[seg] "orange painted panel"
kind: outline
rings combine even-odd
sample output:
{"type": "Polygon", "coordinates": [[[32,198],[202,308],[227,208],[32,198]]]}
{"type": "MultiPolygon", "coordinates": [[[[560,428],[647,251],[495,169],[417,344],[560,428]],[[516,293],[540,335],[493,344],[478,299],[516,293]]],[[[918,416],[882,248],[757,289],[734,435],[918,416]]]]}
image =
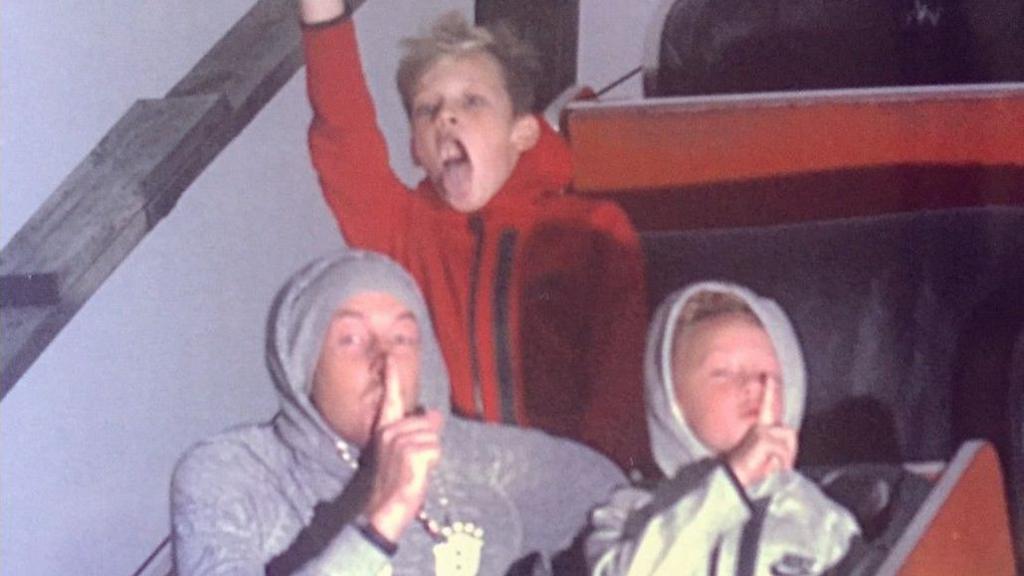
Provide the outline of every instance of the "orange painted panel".
{"type": "Polygon", "coordinates": [[[1012,576],[1015,572],[1006,501],[1003,489],[1003,481],[996,452],[990,444],[984,443],[971,461],[899,571],[900,576],[981,575],[997,576],[1001,575],[1012,576]]]}
{"type": "Polygon", "coordinates": [[[1024,166],[1024,84],[996,84],[972,86],[854,90],[656,99],[614,103],[575,103],[564,116],[575,163],[574,189],[578,193],[644,191],[868,167],[924,164],[1002,166],[1024,166]]]}

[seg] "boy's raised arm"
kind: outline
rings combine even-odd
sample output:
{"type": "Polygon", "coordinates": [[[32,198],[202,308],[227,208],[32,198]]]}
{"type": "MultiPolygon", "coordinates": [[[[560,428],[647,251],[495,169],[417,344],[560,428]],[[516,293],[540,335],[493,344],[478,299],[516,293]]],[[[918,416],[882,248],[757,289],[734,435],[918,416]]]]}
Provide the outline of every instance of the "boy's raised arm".
{"type": "Polygon", "coordinates": [[[408,191],[391,170],[386,141],[377,124],[375,107],[365,81],[353,23],[338,21],[352,13],[363,0],[299,0],[299,13],[304,26],[303,43],[307,68],[307,89],[314,115],[309,130],[309,144],[312,161],[318,176],[324,197],[349,245],[385,252],[390,251],[394,229],[405,225],[399,214],[408,207],[408,191]]]}

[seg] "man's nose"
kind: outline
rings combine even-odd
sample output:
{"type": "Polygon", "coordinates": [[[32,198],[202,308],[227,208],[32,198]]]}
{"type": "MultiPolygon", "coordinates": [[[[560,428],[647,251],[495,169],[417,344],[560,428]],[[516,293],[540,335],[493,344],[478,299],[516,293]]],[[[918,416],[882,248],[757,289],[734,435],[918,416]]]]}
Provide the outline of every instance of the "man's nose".
{"type": "Polygon", "coordinates": [[[386,364],[387,356],[390,349],[379,338],[371,338],[365,349],[365,354],[374,369],[381,368],[386,364]]]}

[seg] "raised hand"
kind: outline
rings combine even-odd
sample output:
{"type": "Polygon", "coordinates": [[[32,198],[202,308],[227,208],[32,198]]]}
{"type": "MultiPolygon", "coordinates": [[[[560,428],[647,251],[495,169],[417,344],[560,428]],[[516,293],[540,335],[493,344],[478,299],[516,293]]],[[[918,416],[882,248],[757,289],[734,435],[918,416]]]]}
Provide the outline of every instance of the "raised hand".
{"type": "Polygon", "coordinates": [[[746,488],[756,484],[777,471],[793,467],[797,452],[797,436],[796,431],[779,423],[774,415],[779,414],[779,381],[773,378],[767,378],[764,382],[764,388],[757,422],[748,431],[736,447],[729,451],[725,456],[726,461],[742,485],[746,488]]]}
{"type": "Polygon", "coordinates": [[[299,9],[302,22],[309,24],[315,24],[328,21],[339,17],[343,15],[354,13],[366,0],[299,0],[299,9]]]}
{"type": "Polygon", "coordinates": [[[423,505],[431,473],[441,457],[440,433],[444,420],[439,412],[430,410],[420,414],[406,415],[398,374],[389,357],[386,362],[383,393],[373,434],[374,468],[373,486],[363,514],[380,534],[395,542],[413,520],[423,505]]]}
{"type": "Polygon", "coordinates": [[[314,24],[334,19],[346,13],[347,9],[345,0],[300,0],[299,4],[300,16],[303,23],[310,24],[314,24]]]}

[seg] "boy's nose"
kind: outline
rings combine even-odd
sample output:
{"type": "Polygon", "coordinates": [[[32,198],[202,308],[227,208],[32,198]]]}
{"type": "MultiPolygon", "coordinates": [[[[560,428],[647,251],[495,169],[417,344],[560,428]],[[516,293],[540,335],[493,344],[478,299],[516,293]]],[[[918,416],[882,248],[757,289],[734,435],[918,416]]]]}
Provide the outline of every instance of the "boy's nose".
{"type": "Polygon", "coordinates": [[[742,373],[741,377],[742,387],[745,393],[759,401],[761,397],[764,393],[766,388],[766,379],[759,374],[753,373],[742,373]]]}
{"type": "Polygon", "coordinates": [[[453,125],[457,123],[457,116],[456,111],[453,106],[447,105],[443,105],[438,116],[442,124],[453,125]]]}

